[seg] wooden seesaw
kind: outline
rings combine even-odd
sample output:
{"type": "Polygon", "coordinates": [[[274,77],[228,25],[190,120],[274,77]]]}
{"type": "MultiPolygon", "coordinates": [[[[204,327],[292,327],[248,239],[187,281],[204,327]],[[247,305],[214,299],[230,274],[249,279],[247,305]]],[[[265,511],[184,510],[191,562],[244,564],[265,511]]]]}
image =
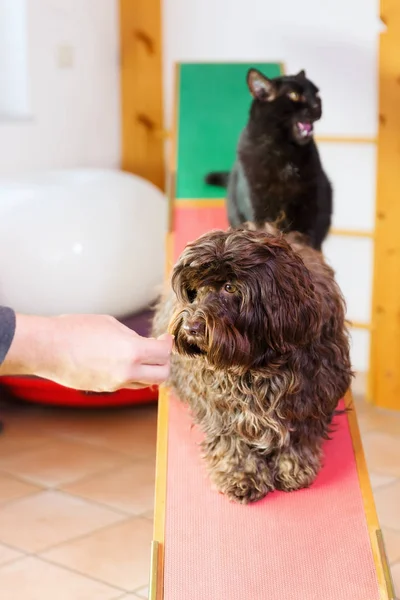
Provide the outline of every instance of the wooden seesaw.
{"type": "MultiPolygon", "coordinates": [[[[186,407],[163,388],[159,400],[154,538],[153,542],[149,598],[157,600],[392,600],[394,595],[350,391],[342,403],[352,409],[347,414],[337,417],[333,439],[325,443],[325,464],[312,488],[291,493],[274,492],[258,503],[247,506],[235,505],[212,490],[201,461],[198,443],[202,434],[193,426],[186,407]]],[[[203,183],[204,175],[211,170],[230,168],[239,131],[245,122],[249,100],[243,83],[248,64],[182,64],[177,69],[177,86],[174,148],[170,165],[170,231],[168,235],[167,266],[168,272],[188,241],[213,228],[225,228],[227,224],[223,202],[214,196],[215,191],[203,183]]],[[[254,65],[270,76],[277,76],[282,68],[279,64],[254,65]]]]}

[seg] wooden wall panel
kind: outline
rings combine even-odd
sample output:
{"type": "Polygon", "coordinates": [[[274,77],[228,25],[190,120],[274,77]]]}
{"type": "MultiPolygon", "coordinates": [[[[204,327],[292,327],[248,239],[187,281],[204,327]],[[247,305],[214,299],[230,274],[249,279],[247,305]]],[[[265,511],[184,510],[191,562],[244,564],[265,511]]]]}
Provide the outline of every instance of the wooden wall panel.
{"type": "Polygon", "coordinates": [[[379,132],[378,137],[376,214],[373,307],[373,320],[374,324],[371,341],[370,384],[369,395],[374,404],[384,408],[400,409],[400,109],[400,4],[393,0],[381,0],[381,17],[388,29],[381,34],[379,58],[379,132]]]}
{"type": "Polygon", "coordinates": [[[161,21],[161,0],[120,0],[120,30],[122,129],[122,169],[139,175],[147,179],[162,189],[165,188],[164,143],[163,118],[162,67],[161,21]]]}

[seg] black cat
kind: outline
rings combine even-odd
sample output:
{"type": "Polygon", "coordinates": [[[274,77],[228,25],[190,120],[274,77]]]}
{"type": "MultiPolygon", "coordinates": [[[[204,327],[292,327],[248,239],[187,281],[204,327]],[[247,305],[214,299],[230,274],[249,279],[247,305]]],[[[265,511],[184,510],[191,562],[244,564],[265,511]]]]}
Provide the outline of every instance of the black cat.
{"type": "Polygon", "coordinates": [[[273,222],[283,231],[299,231],[307,236],[311,245],[319,251],[331,225],[332,201],[332,187],[322,167],[318,151],[313,138],[313,123],[321,118],[322,106],[317,87],[307,79],[304,70],[294,76],[283,76],[269,79],[257,70],[251,68],[247,75],[247,83],[254,99],[251,106],[249,120],[239,139],[236,162],[231,172],[212,172],[206,178],[207,183],[228,188],[227,197],[228,218],[231,226],[237,226],[249,220],[259,226],[266,222],[273,222]]]}

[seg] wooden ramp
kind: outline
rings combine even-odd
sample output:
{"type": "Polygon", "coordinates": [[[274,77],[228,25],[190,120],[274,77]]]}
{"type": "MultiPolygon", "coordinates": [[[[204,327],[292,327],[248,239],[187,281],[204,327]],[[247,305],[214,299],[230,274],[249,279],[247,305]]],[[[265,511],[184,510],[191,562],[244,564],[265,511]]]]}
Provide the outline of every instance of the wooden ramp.
{"type": "MultiPolygon", "coordinates": [[[[274,492],[258,503],[248,506],[235,505],[212,490],[203,468],[198,447],[201,434],[192,424],[186,408],[167,391],[160,393],[158,435],[155,522],[149,597],[154,600],[391,600],[394,596],[354,411],[336,418],[334,438],[324,444],[325,464],[314,485],[309,489],[289,494],[274,492]]],[[[204,186],[203,177],[210,170],[228,170],[233,162],[237,136],[245,122],[250,100],[244,82],[248,64],[183,64],[177,70],[175,149],[170,166],[171,229],[168,239],[168,270],[188,242],[211,228],[223,228],[227,225],[223,200],[224,191],[204,186]]],[[[271,76],[279,74],[281,65],[268,64],[257,66],[271,76]]],[[[350,393],[342,403],[352,407],[350,393]]]]}

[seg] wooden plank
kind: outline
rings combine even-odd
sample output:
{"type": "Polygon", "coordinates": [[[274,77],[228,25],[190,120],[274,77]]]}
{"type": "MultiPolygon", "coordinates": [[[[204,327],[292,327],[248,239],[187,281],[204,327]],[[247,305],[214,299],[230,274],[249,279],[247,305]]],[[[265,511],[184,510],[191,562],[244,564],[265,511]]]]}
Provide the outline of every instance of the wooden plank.
{"type": "MultiPolygon", "coordinates": [[[[161,386],[159,391],[158,406],[157,435],[155,486],[153,538],[151,557],[151,567],[149,581],[149,600],[161,600],[163,595],[164,553],[164,542],[166,505],[167,485],[168,436],[168,393],[165,387],[161,386]]],[[[168,232],[166,238],[166,247],[165,278],[168,279],[173,265],[174,233],[168,232]]]]}
{"type": "Polygon", "coordinates": [[[394,599],[395,595],[386,554],[381,541],[382,534],[376,509],[367,465],[364,454],[356,412],[351,392],[349,391],[346,396],[345,400],[346,406],[350,409],[348,413],[348,421],[353,447],[362,498],[364,507],[364,511],[374,560],[381,598],[394,599]]]}
{"type": "Polygon", "coordinates": [[[161,0],[120,0],[120,39],[121,73],[122,131],[122,169],[139,175],[147,179],[163,190],[165,186],[164,145],[163,116],[161,20],[161,0]]]}
{"type": "Polygon", "coordinates": [[[332,228],[329,232],[330,235],[346,237],[369,238],[373,239],[375,235],[373,231],[364,230],[346,229],[336,228],[332,228]]]}
{"type": "Polygon", "coordinates": [[[400,213],[399,193],[400,189],[400,48],[400,4],[391,0],[381,0],[381,17],[388,29],[380,35],[379,64],[379,127],[377,161],[377,190],[373,298],[373,319],[375,327],[372,333],[370,363],[369,397],[377,406],[400,410],[400,237],[399,233],[400,213]]]}
{"type": "Polygon", "coordinates": [[[166,506],[167,484],[168,431],[168,393],[163,386],[159,392],[158,411],[157,436],[156,472],[155,483],[155,503],[153,533],[153,549],[155,544],[157,556],[152,555],[152,562],[156,565],[156,569],[150,572],[150,578],[149,593],[151,600],[161,599],[163,595],[164,552],[164,543],[166,506]]]}
{"type": "Polygon", "coordinates": [[[174,84],[175,88],[175,96],[176,100],[174,104],[172,130],[172,136],[168,142],[167,182],[168,210],[168,231],[171,232],[174,226],[174,205],[176,194],[176,183],[177,161],[178,119],[179,99],[180,71],[178,63],[175,66],[175,80],[174,84]]]}
{"type": "Polygon", "coordinates": [[[363,330],[372,331],[373,327],[374,326],[370,323],[358,321],[350,320],[349,323],[349,327],[353,328],[354,329],[359,329],[363,330]]]}
{"type": "Polygon", "coordinates": [[[377,144],[377,138],[373,137],[358,137],[336,136],[316,136],[315,139],[317,143],[338,143],[343,144],[341,143],[356,144],[377,144]]]}

